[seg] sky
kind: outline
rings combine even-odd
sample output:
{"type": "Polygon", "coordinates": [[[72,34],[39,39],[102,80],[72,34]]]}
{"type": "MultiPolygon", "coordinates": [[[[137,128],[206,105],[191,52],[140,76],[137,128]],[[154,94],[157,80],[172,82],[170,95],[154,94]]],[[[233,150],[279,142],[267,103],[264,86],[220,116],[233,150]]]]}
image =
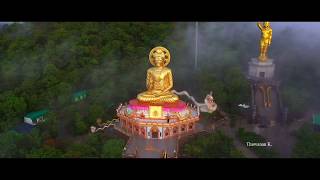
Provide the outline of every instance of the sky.
{"type": "Polygon", "coordinates": [[[308,30],[306,31],[318,33],[320,32],[320,22],[272,22],[272,26],[277,29],[282,29],[287,27],[299,29],[304,30],[308,30]]]}

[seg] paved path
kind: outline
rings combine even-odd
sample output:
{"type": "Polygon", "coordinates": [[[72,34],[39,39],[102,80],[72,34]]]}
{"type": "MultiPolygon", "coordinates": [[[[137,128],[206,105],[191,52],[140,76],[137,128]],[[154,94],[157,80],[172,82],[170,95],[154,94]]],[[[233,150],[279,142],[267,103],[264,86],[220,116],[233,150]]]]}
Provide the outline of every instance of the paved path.
{"type": "Polygon", "coordinates": [[[244,155],[245,157],[250,158],[258,158],[258,157],[255,153],[248,149],[246,145],[243,143],[237,138],[235,133],[236,129],[227,127],[223,127],[225,128],[221,128],[226,135],[230,137],[234,140],[233,142],[236,148],[241,151],[244,155]]]}
{"type": "MultiPolygon", "coordinates": [[[[130,137],[125,148],[124,157],[145,158],[162,158],[162,153],[166,150],[169,157],[175,157],[176,153],[178,153],[178,148],[179,140],[182,139],[187,138],[200,132],[206,132],[203,127],[200,123],[196,125],[196,130],[192,132],[184,134],[183,136],[179,136],[173,137],[166,139],[146,139],[142,137],[135,135],[130,137]]],[[[239,141],[235,134],[236,129],[226,127],[221,128],[225,134],[234,139],[234,144],[238,150],[239,150],[248,158],[258,158],[253,152],[246,147],[246,145],[239,141]]]]}
{"type": "Polygon", "coordinates": [[[168,152],[167,153],[168,158],[174,158],[177,156],[179,149],[179,142],[181,138],[186,138],[189,136],[203,131],[204,127],[200,123],[196,123],[195,129],[192,131],[176,136],[165,139],[146,139],[142,137],[136,135],[130,136],[130,137],[125,148],[124,157],[145,158],[162,158],[163,154],[164,151],[168,152]]]}
{"type": "MultiPolygon", "coordinates": [[[[271,143],[273,147],[279,154],[281,158],[290,158],[292,153],[292,150],[294,146],[295,142],[295,138],[292,133],[300,128],[303,124],[307,122],[311,119],[313,112],[309,111],[311,112],[306,112],[304,117],[300,119],[295,121],[288,125],[283,125],[277,124],[276,126],[267,128],[258,128],[256,125],[252,124],[248,124],[246,119],[242,119],[238,121],[236,125],[235,124],[234,132],[239,129],[237,128],[243,128],[247,131],[255,132],[255,133],[260,135],[264,137],[267,141],[271,142],[271,143]]],[[[237,138],[233,138],[235,139],[235,146],[237,143],[237,138]]],[[[229,135],[232,136],[232,134],[229,135]]]]}
{"type": "MultiPolygon", "coordinates": [[[[295,140],[292,134],[293,131],[299,129],[303,123],[310,119],[310,112],[303,118],[293,123],[289,126],[278,126],[267,128],[256,128],[255,125],[248,124],[246,120],[238,122],[234,128],[226,127],[219,127],[218,129],[222,130],[225,134],[233,139],[235,147],[239,150],[248,158],[258,158],[258,156],[253,152],[243,143],[236,137],[236,132],[240,127],[244,128],[248,131],[252,131],[256,133],[261,135],[271,142],[275,150],[280,153],[281,157],[287,158],[291,156],[291,152],[295,142],[295,140]]],[[[141,137],[135,136],[131,136],[127,143],[126,150],[124,156],[128,156],[140,158],[162,158],[162,154],[165,149],[168,153],[168,157],[175,157],[175,150],[178,154],[178,143],[180,138],[184,139],[188,137],[192,133],[188,133],[183,136],[178,137],[174,137],[167,139],[162,140],[156,139],[145,139],[141,137]]],[[[197,127],[195,133],[203,131],[204,127],[199,123],[197,123],[197,127]]]]}
{"type": "Polygon", "coordinates": [[[135,135],[130,137],[126,146],[126,150],[124,154],[125,157],[147,158],[162,158],[163,152],[167,150],[168,157],[175,157],[175,153],[177,150],[178,141],[177,137],[173,137],[166,139],[147,139],[135,135]]]}
{"type": "Polygon", "coordinates": [[[280,126],[282,125],[280,125],[273,127],[268,128],[260,129],[258,133],[259,134],[266,138],[266,139],[272,143],[273,147],[280,155],[280,157],[285,158],[290,158],[292,153],[293,148],[296,142],[296,138],[294,137],[293,132],[301,128],[302,125],[310,120],[312,116],[312,113],[306,113],[304,117],[298,120],[296,120],[289,125],[280,126]]]}

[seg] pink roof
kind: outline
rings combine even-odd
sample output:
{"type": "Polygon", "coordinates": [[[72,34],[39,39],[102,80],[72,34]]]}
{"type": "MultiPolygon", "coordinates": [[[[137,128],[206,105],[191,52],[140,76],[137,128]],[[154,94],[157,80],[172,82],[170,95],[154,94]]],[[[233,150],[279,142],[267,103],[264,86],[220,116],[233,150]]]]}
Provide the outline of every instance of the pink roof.
{"type": "Polygon", "coordinates": [[[149,110],[149,106],[161,106],[163,107],[163,111],[168,112],[179,112],[185,110],[187,107],[186,103],[180,100],[176,102],[172,103],[170,103],[154,104],[143,102],[141,102],[136,99],[133,99],[129,101],[129,103],[128,107],[132,109],[133,110],[149,110]]]}

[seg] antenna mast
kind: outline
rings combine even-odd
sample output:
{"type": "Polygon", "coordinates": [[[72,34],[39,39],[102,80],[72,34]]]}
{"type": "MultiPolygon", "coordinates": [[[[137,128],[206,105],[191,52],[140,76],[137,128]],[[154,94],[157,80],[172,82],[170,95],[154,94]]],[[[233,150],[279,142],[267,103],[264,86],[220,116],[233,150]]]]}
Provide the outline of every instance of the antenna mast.
{"type": "Polygon", "coordinates": [[[195,22],[195,58],[194,69],[196,70],[198,66],[198,22],[195,22]]]}

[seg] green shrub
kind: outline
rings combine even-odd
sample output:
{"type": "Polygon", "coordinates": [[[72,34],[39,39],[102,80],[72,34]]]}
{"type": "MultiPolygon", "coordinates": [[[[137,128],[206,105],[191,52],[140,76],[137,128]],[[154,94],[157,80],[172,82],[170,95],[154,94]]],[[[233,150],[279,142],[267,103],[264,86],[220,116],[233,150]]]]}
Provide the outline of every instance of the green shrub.
{"type": "MultiPolygon", "coordinates": [[[[267,143],[267,140],[263,137],[252,132],[245,131],[245,129],[243,128],[239,128],[237,134],[237,135],[241,142],[245,144],[245,146],[247,142],[256,143],[267,143]]],[[[260,157],[265,158],[273,158],[278,157],[278,153],[273,149],[271,147],[261,146],[249,146],[248,148],[253,151],[257,155],[260,157]]]]}
{"type": "Polygon", "coordinates": [[[186,144],[182,147],[183,155],[184,153],[187,157],[202,158],[238,158],[243,157],[242,153],[238,150],[237,150],[233,144],[233,140],[225,135],[220,131],[218,131],[208,135],[201,135],[197,136],[189,141],[190,142],[186,144]]]}
{"type": "Polygon", "coordinates": [[[304,124],[295,134],[296,140],[296,144],[294,145],[292,157],[301,158],[320,158],[320,133],[318,132],[314,132],[311,126],[305,125],[304,124]]]}

